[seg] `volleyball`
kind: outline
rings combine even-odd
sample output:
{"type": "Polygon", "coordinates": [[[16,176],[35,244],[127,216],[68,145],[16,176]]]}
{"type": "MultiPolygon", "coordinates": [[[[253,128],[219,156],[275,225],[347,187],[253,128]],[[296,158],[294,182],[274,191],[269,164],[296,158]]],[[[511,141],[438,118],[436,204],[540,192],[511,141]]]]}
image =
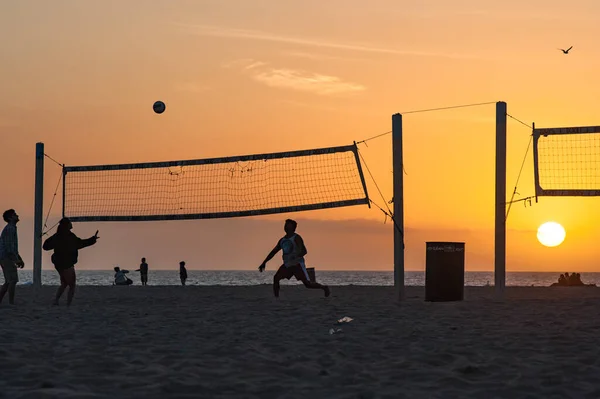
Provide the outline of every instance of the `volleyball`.
{"type": "Polygon", "coordinates": [[[160,101],[156,101],[153,105],[153,109],[155,113],[160,114],[164,112],[166,108],[164,102],[160,101]]]}

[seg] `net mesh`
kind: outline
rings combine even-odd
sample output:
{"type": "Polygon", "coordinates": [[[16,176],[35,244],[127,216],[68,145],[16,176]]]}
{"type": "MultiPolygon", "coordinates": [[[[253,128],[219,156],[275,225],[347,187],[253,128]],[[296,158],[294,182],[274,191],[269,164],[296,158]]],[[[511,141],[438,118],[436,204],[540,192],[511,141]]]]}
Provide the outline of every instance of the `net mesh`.
{"type": "Polygon", "coordinates": [[[130,165],[111,165],[87,167],[65,167],[64,214],[75,221],[96,220],[139,220],[230,217],[295,211],[362,204],[368,202],[361,169],[356,157],[356,146],[348,146],[321,150],[305,151],[218,159],[130,165]]]}
{"type": "Polygon", "coordinates": [[[538,186],[542,191],[547,190],[572,191],[570,195],[579,191],[581,195],[593,194],[600,189],[600,133],[579,133],[577,134],[557,134],[539,135],[537,143],[537,163],[536,168],[539,176],[538,186]]]}

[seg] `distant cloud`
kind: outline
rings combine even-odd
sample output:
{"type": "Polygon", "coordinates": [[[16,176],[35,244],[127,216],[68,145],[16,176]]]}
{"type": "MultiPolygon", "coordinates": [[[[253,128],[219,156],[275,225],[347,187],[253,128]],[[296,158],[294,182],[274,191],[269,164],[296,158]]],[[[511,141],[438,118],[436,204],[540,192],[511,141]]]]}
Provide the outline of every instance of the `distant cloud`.
{"type": "Polygon", "coordinates": [[[347,57],[339,57],[328,55],[311,53],[298,51],[285,51],[281,54],[288,57],[301,58],[315,60],[347,60],[347,57]]]}
{"type": "Polygon", "coordinates": [[[278,87],[291,89],[300,91],[313,92],[317,94],[326,95],[364,91],[365,87],[359,84],[343,81],[338,77],[305,72],[289,69],[271,69],[271,70],[259,73],[254,76],[254,79],[267,85],[273,87],[278,87]]]}
{"type": "Polygon", "coordinates": [[[262,62],[249,58],[242,58],[244,59],[239,59],[227,62],[222,65],[225,68],[238,68],[248,70],[267,65],[266,63],[262,62]]]}
{"type": "Polygon", "coordinates": [[[189,33],[204,36],[275,42],[315,47],[328,48],[350,51],[410,56],[448,58],[469,59],[482,58],[475,55],[443,52],[430,52],[424,51],[402,50],[371,45],[334,42],[323,39],[293,37],[252,30],[241,29],[195,24],[178,24],[186,29],[189,33]]]}
{"type": "Polygon", "coordinates": [[[338,77],[286,68],[273,68],[267,67],[267,63],[262,62],[251,59],[240,59],[222,65],[227,68],[235,67],[250,75],[253,79],[270,87],[274,87],[314,93],[321,95],[330,95],[354,93],[366,90],[366,87],[360,84],[345,81],[338,77]]]}

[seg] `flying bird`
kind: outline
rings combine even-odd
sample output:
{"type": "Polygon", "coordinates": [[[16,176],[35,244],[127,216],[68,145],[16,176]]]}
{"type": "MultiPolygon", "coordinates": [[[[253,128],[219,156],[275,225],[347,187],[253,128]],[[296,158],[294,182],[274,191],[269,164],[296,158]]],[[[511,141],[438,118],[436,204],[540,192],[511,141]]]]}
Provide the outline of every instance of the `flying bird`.
{"type": "Polygon", "coordinates": [[[568,52],[574,47],[573,46],[569,47],[569,48],[565,50],[566,49],[558,49],[560,50],[565,54],[566,54],[570,53],[568,52]]]}

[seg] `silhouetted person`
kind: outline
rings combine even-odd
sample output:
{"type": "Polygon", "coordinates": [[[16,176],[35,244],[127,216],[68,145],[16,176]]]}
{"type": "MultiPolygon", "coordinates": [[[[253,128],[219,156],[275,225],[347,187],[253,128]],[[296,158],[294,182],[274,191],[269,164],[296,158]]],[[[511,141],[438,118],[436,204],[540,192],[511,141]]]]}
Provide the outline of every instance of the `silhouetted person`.
{"type": "Polygon", "coordinates": [[[567,281],[569,286],[573,286],[577,285],[577,278],[576,273],[572,273],[568,276],[567,281]]]}
{"type": "Polygon", "coordinates": [[[125,275],[130,272],[129,271],[124,269],[120,269],[120,267],[116,266],[115,268],[114,266],[115,276],[115,285],[130,285],[134,282],[125,275]]]}
{"type": "Polygon", "coordinates": [[[148,276],[148,265],[146,262],[146,258],[142,258],[141,261],[140,268],[135,270],[140,272],[141,281],[143,286],[147,286],[148,276]]]}
{"type": "Polygon", "coordinates": [[[280,239],[274,248],[259,267],[259,271],[263,272],[266,267],[266,263],[276,255],[279,250],[283,250],[283,265],[280,266],[274,277],[273,284],[273,288],[275,297],[279,297],[280,285],[280,280],[285,278],[289,280],[293,275],[299,281],[303,283],[306,288],[317,289],[323,289],[326,297],[330,296],[330,291],[328,287],[311,281],[305,266],[304,256],[308,253],[301,236],[295,233],[297,225],[296,221],[287,218],[284,225],[285,236],[280,239]]]}
{"type": "Polygon", "coordinates": [[[71,304],[73,299],[76,285],[76,275],[74,267],[78,260],[78,250],[93,245],[97,242],[98,236],[98,230],[94,236],[87,239],[82,239],[78,237],[71,231],[73,226],[68,218],[61,219],[57,228],[57,232],[43,242],[43,249],[47,251],[54,250],[51,260],[60,277],[61,284],[56,294],[54,305],[59,305],[59,300],[67,286],[69,287],[67,299],[67,307],[71,304]]]}
{"type": "Polygon", "coordinates": [[[567,285],[567,281],[564,274],[563,275],[562,273],[558,279],[558,285],[563,286],[567,285]]]}
{"type": "Polygon", "coordinates": [[[181,261],[179,265],[180,265],[180,271],[179,269],[180,275],[180,279],[183,287],[184,286],[185,286],[188,276],[187,271],[185,267],[185,262],[183,261],[181,261]]]}
{"type": "Polygon", "coordinates": [[[6,293],[9,292],[9,304],[14,304],[16,285],[19,280],[18,275],[18,268],[24,268],[24,263],[18,251],[18,241],[17,224],[19,221],[19,217],[14,209],[8,209],[3,214],[3,219],[7,224],[2,231],[0,235],[0,265],[2,269],[5,281],[0,290],[0,304],[6,293]]]}

